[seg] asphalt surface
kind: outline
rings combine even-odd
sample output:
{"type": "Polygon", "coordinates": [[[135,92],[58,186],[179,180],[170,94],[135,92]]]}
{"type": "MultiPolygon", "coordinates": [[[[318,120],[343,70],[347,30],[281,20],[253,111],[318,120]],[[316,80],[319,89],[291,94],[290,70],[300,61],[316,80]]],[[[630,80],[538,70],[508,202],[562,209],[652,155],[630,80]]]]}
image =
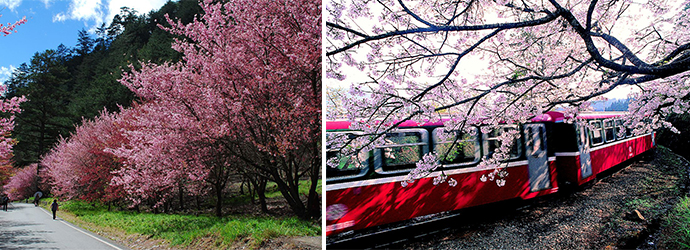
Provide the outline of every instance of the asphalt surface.
{"type": "Polygon", "coordinates": [[[33,204],[19,203],[11,203],[8,207],[8,211],[0,210],[0,249],[93,249],[124,250],[128,248],[119,245],[109,240],[96,235],[84,229],[80,228],[65,221],[60,218],[60,211],[58,211],[57,219],[53,221],[51,212],[35,206],[33,204]]]}

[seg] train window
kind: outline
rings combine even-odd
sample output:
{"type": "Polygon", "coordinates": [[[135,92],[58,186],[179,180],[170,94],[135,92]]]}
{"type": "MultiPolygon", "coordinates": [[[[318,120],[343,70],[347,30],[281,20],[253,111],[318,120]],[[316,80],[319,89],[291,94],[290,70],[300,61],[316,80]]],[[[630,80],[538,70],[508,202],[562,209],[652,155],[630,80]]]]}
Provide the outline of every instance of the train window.
{"type": "Polygon", "coordinates": [[[590,131],[590,141],[593,147],[594,146],[599,145],[604,143],[604,138],[602,125],[601,121],[590,121],[590,126],[591,124],[590,131]]]}
{"type": "MultiPolygon", "coordinates": [[[[344,156],[340,153],[338,148],[334,148],[330,145],[326,145],[327,153],[327,159],[330,161],[334,161],[338,164],[334,166],[328,166],[327,169],[326,175],[328,179],[338,178],[357,177],[364,175],[367,171],[368,165],[369,167],[370,152],[362,150],[355,155],[344,156]]],[[[354,132],[330,132],[326,134],[329,137],[341,137],[340,139],[344,141],[352,139],[358,134],[354,132]]],[[[348,147],[356,147],[359,145],[351,145],[348,147]]]]}
{"type": "Polygon", "coordinates": [[[472,128],[469,132],[465,133],[460,131],[446,131],[441,127],[433,130],[434,146],[434,150],[438,155],[442,157],[441,163],[447,167],[456,167],[470,165],[477,162],[479,159],[479,147],[477,137],[477,128],[472,128]]]}
{"type": "Polygon", "coordinates": [[[626,128],[622,120],[618,119],[615,120],[617,130],[616,131],[616,136],[618,139],[622,139],[626,137],[626,128]]]}
{"type": "Polygon", "coordinates": [[[616,138],[615,131],[616,131],[615,127],[615,123],[614,120],[605,120],[604,123],[605,138],[606,142],[610,142],[615,140],[616,138]]]}
{"type": "MultiPolygon", "coordinates": [[[[500,147],[501,143],[499,139],[500,135],[508,131],[512,130],[516,130],[519,128],[515,125],[511,125],[509,126],[503,126],[493,130],[487,134],[483,134],[484,148],[484,153],[485,157],[491,157],[495,150],[500,147]]],[[[515,138],[512,144],[510,153],[509,160],[516,159],[520,157],[522,153],[522,148],[520,145],[520,138],[515,138]]]]}
{"type": "Polygon", "coordinates": [[[386,134],[385,140],[387,144],[377,147],[378,152],[381,160],[380,164],[383,171],[409,170],[415,168],[416,164],[428,150],[428,138],[426,130],[420,129],[406,129],[386,134]]]}

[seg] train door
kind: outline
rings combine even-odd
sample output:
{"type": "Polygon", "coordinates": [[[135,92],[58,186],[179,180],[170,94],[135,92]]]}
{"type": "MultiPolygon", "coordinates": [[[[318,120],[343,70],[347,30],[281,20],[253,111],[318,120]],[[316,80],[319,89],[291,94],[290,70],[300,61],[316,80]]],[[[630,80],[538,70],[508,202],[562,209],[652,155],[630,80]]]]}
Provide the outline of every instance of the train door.
{"type": "Polygon", "coordinates": [[[580,162],[580,168],[581,178],[579,179],[584,179],[592,175],[592,171],[590,153],[590,139],[588,135],[586,126],[578,126],[578,147],[580,162]]]}
{"type": "Polygon", "coordinates": [[[534,192],[546,189],[551,188],[551,179],[549,170],[545,136],[545,124],[524,124],[524,133],[526,136],[526,153],[528,161],[530,187],[530,191],[534,192]]]}

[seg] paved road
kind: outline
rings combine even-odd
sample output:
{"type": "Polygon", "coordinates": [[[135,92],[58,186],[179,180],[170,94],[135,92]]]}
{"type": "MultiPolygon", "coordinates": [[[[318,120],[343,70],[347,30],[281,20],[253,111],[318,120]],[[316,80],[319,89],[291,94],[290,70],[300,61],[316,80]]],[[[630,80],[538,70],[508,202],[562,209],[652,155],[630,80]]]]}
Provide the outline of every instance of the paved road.
{"type": "Polygon", "coordinates": [[[50,212],[39,207],[35,207],[31,204],[21,203],[10,203],[8,211],[0,210],[0,249],[94,249],[123,250],[128,249],[117,244],[71,224],[59,218],[60,211],[58,214],[58,218],[54,221],[50,212]]]}

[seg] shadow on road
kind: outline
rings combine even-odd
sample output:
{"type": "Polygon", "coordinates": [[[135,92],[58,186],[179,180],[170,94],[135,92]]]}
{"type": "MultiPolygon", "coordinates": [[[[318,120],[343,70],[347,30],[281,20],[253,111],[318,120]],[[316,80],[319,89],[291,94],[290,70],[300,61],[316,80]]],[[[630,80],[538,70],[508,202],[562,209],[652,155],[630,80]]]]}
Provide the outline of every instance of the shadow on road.
{"type": "MultiPolygon", "coordinates": [[[[36,246],[35,244],[48,243],[48,241],[43,236],[51,231],[39,231],[27,229],[28,228],[39,225],[40,224],[4,220],[0,220],[0,249],[26,249],[30,246],[32,248],[36,246]]],[[[19,211],[34,207],[18,206],[13,206],[8,206],[8,211],[1,210],[0,213],[7,213],[5,219],[10,216],[13,212],[15,213],[19,211]]]]}

